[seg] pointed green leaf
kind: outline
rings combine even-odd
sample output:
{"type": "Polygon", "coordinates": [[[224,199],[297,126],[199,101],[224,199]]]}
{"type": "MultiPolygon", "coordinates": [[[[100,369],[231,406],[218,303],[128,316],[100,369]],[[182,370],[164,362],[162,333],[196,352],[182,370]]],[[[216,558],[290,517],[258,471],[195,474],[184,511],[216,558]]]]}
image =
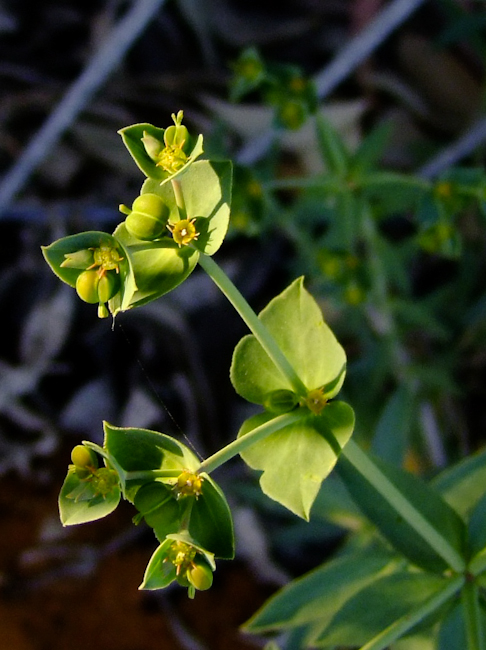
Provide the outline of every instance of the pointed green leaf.
{"type": "MultiPolygon", "coordinates": [[[[232,186],[232,164],[228,161],[213,161],[204,160],[194,163],[186,175],[180,178],[181,186],[189,219],[196,218],[196,226],[199,233],[198,239],[194,241],[194,247],[207,255],[213,255],[220,247],[226,235],[229,223],[232,186]]],[[[160,186],[154,179],[147,179],[142,188],[142,193],[153,193],[158,194],[167,200],[167,194],[172,191],[169,184],[160,186]]],[[[173,224],[180,219],[177,210],[172,210],[168,220],[173,224]]]]}
{"type": "Polygon", "coordinates": [[[165,539],[152,555],[146,568],[142,584],[140,585],[139,589],[152,590],[165,588],[176,579],[176,567],[170,562],[166,561],[167,554],[173,542],[171,539],[165,539]]]}
{"type": "MultiPolygon", "coordinates": [[[[240,455],[251,468],[263,471],[260,481],[262,491],[270,497],[304,519],[308,519],[310,510],[324,478],[330,473],[336,462],[339,452],[346,444],[352,433],[354,425],[354,412],[346,403],[337,401],[328,404],[319,416],[314,416],[306,409],[302,409],[302,418],[254,444],[240,455]]],[[[259,426],[274,419],[272,414],[265,412],[245,421],[237,437],[243,436],[259,426]]]]}
{"type": "MultiPolygon", "coordinates": [[[[365,515],[373,522],[383,536],[400,552],[418,566],[430,571],[442,573],[448,566],[444,560],[405,519],[401,518],[387,499],[342,455],[337,470],[351,495],[365,515]]],[[[460,555],[464,552],[465,527],[463,522],[457,514],[441,497],[439,493],[415,476],[401,469],[374,457],[373,463],[396,489],[404,495],[408,501],[447,541],[460,555]]]]}
{"type": "Polygon", "coordinates": [[[316,118],[317,136],[317,140],[324,163],[329,172],[333,175],[343,177],[347,175],[350,159],[350,155],[345,145],[341,136],[328,119],[324,118],[323,114],[318,114],[316,118]]]}
{"type": "MultiPolygon", "coordinates": [[[[400,572],[380,578],[360,591],[344,604],[329,625],[314,642],[318,646],[326,647],[335,645],[360,646],[371,641],[394,624],[399,623],[405,632],[419,621],[421,608],[426,616],[430,603],[434,603],[434,598],[443,592],[452,584],[452,580],[424,573],[400,572]]],[[[387,648],[389,643],[377,644],[373,648],[387,648]]],[[[390,642],[399,637],[391,635],[390,642]]],[[[441,604],[439,597],[437,607],[441,604]]]]}
{"type": "Polygon", "coordinates": [[[414,419],[415,409],[415,400],[409,389],[404,386],[399,386],[386,402],[380,415],[372,442],[372,451],[378,456],[399,466],[403,464],[406,452],[409,447],[409,435],[414,419]]]}
{"type": "MultiPolygon", "coordinates": [[[[171,470],[186,469],[194,472],[200,463],[196,456],[184,445],[173,438],[162,433],[150,430],[135,428],[123,428],[114,426],[104,422],[105,439],[104,446],[107,451],[126,472],[158,469],[171,470]]],[[[133,501],[135,493],[140,485],[140,481],[132,481],[127,481],[126,497],[133,501]]]]}
{"type": "Polygon", "coordinates": [[[133,500],[135,506],[143,516],[147,524],[154,529],[154,533],[159,541],[163,542],[167,536],[178,532],[181,527],[181,521],[185,517],[188,504],[190,508],[189,531],[191,535],[199,544],[217,557],[228,559],[234,558],[234,533],[231,512],[221,488],[207,475],[203,475],[202,491],[198,497],[193,499],[192,505],[187,503],[191,497],[176,499],[173,489],[174,479],[157,479],[144,484],[137,491],[133,500]]]}
{"type": "Polygon", "coordinates": [[[470,513],[485,493],[486,479],[486,451],[471,455],[446,469],[433,479],[431,484],[455,510],[460,515],[465,518],[469,517],[470,513]]]}
{"type": "Polygon", "coordinates": [[[153,529],[158,541],[163,542],[167,536],[172,533],[176,533],[179,529],[184,510],[181,502],[176,500],[172,489],[160,480],[155,480],[144,484],[138,489],[134,497],[133,502],[135,506],[143,516],[146,523],[153,529]]]}
{"type": "Polygon", "coordinates": [[[122,300],[117,303],[113,302],[112,312],[123,311],[136,306],[140,306],[158,298],[176,287],[187,278],[196,266],[199,253],[190,247],[179,247],[172,239],[166,238],[152,242],[142,242],[128,233],[124,223],[120,223],[114,234],[123,247],[130,266],[133,283],[131,292],[126,291],[122,296],[122,300]]]}
{"type": "Polygon", "coordinates": [[[463,615],[462,605],[458,604],[443,618],[438,635],[437,650],[457,650],[460,648],[467,648],[468,644],[466,633],[466,624],[463,615]]]}
{"type": "MultiPolygon", "coordinates": [[[[330,398],[338,393],[344,380],[346,361],[345,352],[324,320],[319,306],[303,285],[303,278],[298,278],[286,289],[263,309],[259,317],[273,336],[297,374],[309,390],[325,387],[324,394],[330,398]]],[[[264,405],[271,394],[279,390],[292,390],[292,386],[276,367],[253,335],[246,335],[235,348],[230,374],[233,385],[238,393],[249,401],[264,405]]]]}
{"type": "Polygon", "coordinates": [[[352,176],[357,177],[363,173],[377,166],[384,152],[386,147],[390,140],[393,126],[391,122],[384,122],[374,128],[362,141],[353,156],[350,167],[352,176]]]}
{"type": "Polygon", "coordinates": [[[106,516],[115,510],[120,500],[120,488],[114,487],[111,493],[105,496],[94,494],[89,483],[81,480],[74,471],[69,470],[59,495],[59,506],[61,522],[64,526],[84,523],[96,520],[106,516]]]}
{"type": "Polygon", "coordinates": [[[155,179],[160,183],[164,183],[172,179],[180,177],[203,152],[203,135],[199,136],[192,150],[188,156],[188,161],[181,170],[174,174],[170,174],[157,165],[148,154],[142,140],[145,132],[163,144],[165,129],[157,127],[147,123],[139,123],[123,128],[119,132],[125,145],[139,168],[147,177],[155,179]]]}
{"type": "Polygon", "coordinates": [[[226,559],[234,559],[234,535],[232,515],[226,499],[221,489],[210,476],[203,474],[202,493],[193,504],[189,526],[189,532],[203,547],[213,553],[215,557],[226,559]]]}
{"type": "Polygon", "coordinates": [[[135,471],[155,469],[181,469],[196,470],[200,463],[197,457],[184,445],[172,437],[159,432],[145,429],[116,427],[104,421],[105,447],[116,459],[122,468],[126,471],[135,471]]]}
{"type": "Polygon", "coordinates": [[[312,626],[316,636],[327,627],[331,620],[347,601],[367,585],[375,581],[396,556],[383,549],[373,549],[368,547],[355,553],[329,561],[305,575],[291,582],[269,599],[263,606],[244,626],[245,631],[256,633],[275,631],[302,626],[312,626]]]}

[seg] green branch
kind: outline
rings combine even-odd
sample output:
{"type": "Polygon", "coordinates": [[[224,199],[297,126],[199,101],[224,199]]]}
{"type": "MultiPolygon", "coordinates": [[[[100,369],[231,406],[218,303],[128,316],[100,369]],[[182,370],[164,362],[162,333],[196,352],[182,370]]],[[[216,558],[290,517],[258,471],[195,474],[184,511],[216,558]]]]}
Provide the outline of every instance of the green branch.
{"type": "Polygon", "coordinates": [[[307,396],[308,390],[286,357],[273,337],[235,286],[224,272],[211,257],[201,254],[199,258],[199,263],[231,303],[275,365],[291,384],[295,393],[303,398],[307,396]]]}
{"type": "Polygon", "coordinates": [[[171,183],[174,193],[176,204],[179,211],[179,215],[181,220],[187,219],[187,211],[185,201],[182,190],[181,184],[179,180],[173,179],[171,183]]]}
{"type": "Polygon", "coordinates": [[[210,473],[220,466],[246,449],[255,443],[265,438],[275,432],[297,422],[306,416],[300,411],[293,411],[276,417],[252,430],[234,441],[203,461],[197,470],[198,473],[210,473]]]}
{"type": "Polygon", "coordinates": [[[157,470],[151,470],[129,471],[125,472],[125,481],[138,480],[152,480],[158,478],[172,478],[177,477],[184,471],[181,469],[168,469],[164,470],[161,469],[157,470]]]}

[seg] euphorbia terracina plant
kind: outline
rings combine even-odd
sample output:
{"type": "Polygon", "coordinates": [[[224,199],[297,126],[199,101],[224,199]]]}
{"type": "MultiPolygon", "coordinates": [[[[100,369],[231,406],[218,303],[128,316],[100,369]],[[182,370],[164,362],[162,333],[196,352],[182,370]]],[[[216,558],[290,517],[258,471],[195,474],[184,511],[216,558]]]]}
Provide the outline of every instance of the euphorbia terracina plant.
{"type": "Polygon", "coordinates": [[[157,299],[182,283],[199,263],[234,306],[251,331],[236,345],[229,376],[236,392],[262,409],[243,423],[234,441],[201,462],[186,445],[161,432],[134,428],[121,428],[105,422],[103,447],[88,441],[75,447],[58,504],[63,525],[80,524],[106,516],[114,510],[122,496],[136,507],[135,524],[143,519],[153,530],[159,544],[148,564],[141,589],[161,589],[176,581],[188,589],[189,596],[211,587],[217,559],[231,559],[235,555],[232,516],[226,498],[211,473],[238,453],[250,467],[260,471],[261,491],[303,519],[307,519],[322,483],[339,460],[337,472],[355,501],[380,532],[365,546],[352,548],[279,592],[248,624],[247,630],[262,632],[287,630],[286,648],[361,646],[363,650],[377,650],[421,629],[434,629],[434,647],[482,649],[485,614],[482,588],[486,585],[486,527],[482,521],[486,505],[486,455],[472,457],[429,486],[413,475],[372,458],[351,440],[354,424],[353,408],[336,398],[346,377],[346,355],[300,277],[256,315],[213,258],[226,236],[230,215],[232,163],[203,159],[203,137],[193,138],[183,123],[180,111],[167,129],[137,123],[119,132],[131,156],[146,178],[131,207],[119,206],[125,217],[112,234],[90,231],[63,238],[42,249],[53,272],[75,289],[82,300],[98,305],[99,318],[117,314],[157,299]]]}

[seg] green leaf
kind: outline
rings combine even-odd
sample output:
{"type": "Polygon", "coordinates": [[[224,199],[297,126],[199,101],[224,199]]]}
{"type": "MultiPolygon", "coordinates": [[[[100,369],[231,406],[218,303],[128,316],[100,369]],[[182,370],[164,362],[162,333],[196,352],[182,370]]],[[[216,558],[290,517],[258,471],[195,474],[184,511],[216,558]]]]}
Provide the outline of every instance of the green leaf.
{"type": "MultiPolygon", "coordinates": [[[[418,566],[431,571],[442,573],[448,566],[444,559],[434,550],[429,545],[406,520],[402,519],[384,496],[364,478],[346,458],[342,457],[337,469],[351,495],[365,515],[373,522],[383,536],[402,554],[418,566]]],[[[434,489],[410,473],[374,457],[372,462],[393,485],[409,502],[449,543],[459,554],[463,553],[465,534],[464,523],[457,514],[441,497],[434,489]]]]}
{"type": "Polygon", "coordinates": [[[469,540],[472,553],[477,553],[482,550],[486,549],[486,495],[485,493],[474,509],[471,515],[468,528],[469,530],[469,540]]]}
{"type": "Polygon", "coordinates": [[[321,114],[316,114],[317,140],[323,161],[330,174],[342,177],[346,176],[348,171],[350,159],[350,155],[340,135],[329,121],[321,114]]]}
{"type": "Polygon", "coordinates": [[[268,600],[263,606],[244,626],[245,631],[256,633],[268,632],[309,625],[314,630],[313,639],[322,632],[347,601],[363,588],[377,579],[395,557],[389,552],[382,549],[372,549],[368,547],[353,554],[331,560],[314,570],[288,584],[268,600]]]}
{"type": "Polygon", "coordinates": [[[168,535],[177,532],[180,528],[180,523],[184,513],[183,504],[175,499],[173,492],[170,487],[166,485],[160,480],[156,480],[143,484],[137,491],[133,500],[135,506],[143,516],[147,525],[152,528],[159,542],[163,542],[168,535]]]}
{"type": "Polygon", "coordinates": [[[106,516],[115,510],[120,500],[121,494],[119,488],[115,486],[109,495],[104,496],[94,494],[89,483],[80,479],[74,471],[69,470],[60,492],[59,499],[59,508],[61,521],[64,526],[79,524],[96,520],[106,516]]]}
{"type": "Polygon", "coordinates": [[[176,500],[172,487],[175,479],[157,479],[144,484],[139,488],[133,499],[135,507],[139,510],[148,525],[152,527],[157,538],[162,543],[169,534],[177,533],[181,528],[181,523],[187,512],[187,505],[190,509],[189,533],[199,544],[217,557],[231,560],[234,556],[234,533],[231,512],[222,490],[209,476],[203,474],[202,492],[191,504],[187,501],[193,497],[186,497],[176,500]]]}
{"type": "Polygon", "coordinates": [[[486,450],[469,456],[467,458],[441,472],[431,483],[432,487],[441,494],[444,499],[458,514],[467,519],[473,509],[485,493],[486,479],[486,450]]]}
{"type": "Polygon", "coordinates": [[[422,199],[430,189],[430,183],[420,178],[405,174],[401,174],[396,172],[380,171],[372,171],[359,179],[359,186],[362,190],[365,198],[378,202],[388,214],[404,210],[416,209],[422,199]]]}
{"type": "Polygon", "coordinates": [[[109,306],[114,314],[136,306],[140,306],[158,298],[172,290],[187,278],[196,266],[199,254],[194,249],[187,247],[180,248],[170,237],[152,242],[142,242],[129,234],[123,221],[117,228],[114,234],[123,247],[130,266],[133,282],[130,286],[121,296],[121,300],[112,299],[109,306]]]}
{"type": "Polygon", "coordinates": [[[157,127],[147,123],[139,123],[124,128],[118,131],[125,145],[139,168],[147,177],[155,179],[160,183],[164,183],[168,181],[179,177],[185,173],[190,166],[203,152],[203,135],[199,136],[193,148],[188,157],[188,161],[181,170],[174,174],[170,174],[157,165],[148,154],[142,141],[145,132],[164,144],[164,137],[165,129],[157,127]]]}
{"type": "MultiPolygon", "coordinates": [[[[303,278],[299,278],[266,306],[259,315],[259,318],[273,336],[288,360],[307,388],[311,390],[325,386],[324,393],[329,398],[334,397],[339,391],[344,380],[346,361],[345,352],[324,320],[319,306],[303,285],[303,278]]],[[[231,380],[236,391],[248,401],[264,405],[271,394],[279,390],[293,390],[286,377],[281,373],[253,335],[246,335],[235,348],[230,372],[231,380]]]]}
{"type": "MultiPolygon", "coordinates": [[[[230,161],[213,161],[203,160],[195,163],[187,174],[180,178],[181,186],[189,219],[196,218],[196,224],[199,235],[198,239],[194,242],[194,247],[207,255],[213,255],[220,247],[226,235],[229,223],[232,186],[232,165],[230,161]]],[[[171,204],[175,201],[169,184],[160,186],[157,181],[149,179],[142,185],[142,193],[153,193],[158,194],[171,204]]],[[[180,219],[177,210],[172,209],[168,221],[173,224],[180,219]]]]}
{"type": "Polygon", "coordinates": [[[410,391],[405,386],[399,386],[386,402],[380,416],[372,442],[372,451],[378,456],[399,466],[403,464],[405,454],[409,446],[409,435],[414,419],[414,410],[415,400],[410,391]]]}
{"type": "Polygon", "coordinates": [[[189,532],[203,547],[213,553],[215,557],[226,559],[233,559],[235,550],[233,523],[230,509],[222,490],[210,476],[203,473],[202,493],[193,504],[189,526],[189,532]]]}
{"type": "Polygon", "coordinates": [[[460,648],[467,648],[468,644],[466,634],[465,622],[463,616],[462,607],[458,604],[446,615],[442,621],[438,635],[437,650],[457,650],[460,648]]]}
{"type": "Polygon", "coordinates": [[[376,166],[380,160],[390,139],[393,126],[391,122],[384,122],[373,129],[362,141],[352,158],[351,165],[351,174],[353,177],[358,176],[376,166]]]}
{"type": "MultiPolygon", "coordinates": [[[[302,409],[302,418],[257,442],[241,453],[243,459],[251,468],[263,471],[260,481],[262,492],[306,520],[323,480],[331,471],[335,464],[340,451],[346,444],[352,433],[354,425],[354,412],[346,403],[337,401],[328,404],[319,416],[311,415],[307,409],[302,409]]],[[[239,432],[238,437],[244,436],[257,427],[273,420],[272,414],[265,412],[251,418],[245,422],[239,432]]]]}
{"type": "MultiPolygon", "coordinates": [[[[114,426],[104,422],[105,439],[104,444],[106,450],[126,472],[148,470],[155,470],[162,469],[167,470],[176,469],[195,471],[200,463],[197,457],[184,445],[173,438],[162,433],[150,430],[135,428],[123,428],[114,426]]],[[[126,497],[132,500],[136,491],[140,485],[140,481],[127,481],[126,497]]]]}
{"type": "MultiPolygon", "coordinates": [[[[406,630],[407,617],[409,617],[409,628],[413,625],[421,608],[427,609],[428,602],[447,588],[451,580],[425,573],[398,572],[380,578],[360,591],[345,603],[333,619],[330,624],[314,642],[318,646],[325,647],[339,645],[360,646],[369,642],[395,623],[400,622],[406,630]]],[[[390,644],[374,646],[384,648],[390,644]]],[[[399,637],[389,639],[392,641],[399,637]]]]}
{"type": "Polygon", "coordinates": [[[176,567],[170,562],[166,561],[167,555],[174,540],[168,538],[157,548],[150,559],[145,572],[142,584],[140,585],[139,589],[152,590],[165,588],[176,579],[176,567]]]}

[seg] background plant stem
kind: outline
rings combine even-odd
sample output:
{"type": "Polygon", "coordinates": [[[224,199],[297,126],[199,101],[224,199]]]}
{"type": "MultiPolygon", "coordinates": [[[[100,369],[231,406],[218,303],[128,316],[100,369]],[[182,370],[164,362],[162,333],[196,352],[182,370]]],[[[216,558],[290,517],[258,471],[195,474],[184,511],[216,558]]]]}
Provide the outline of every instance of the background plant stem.
{"type": "Polygon", "coordinates": [[[484,650],[485,646],[481,623],[480,621],[481,613],[479,605],[479,592],[477,584],[472,581],[466,581],[461,593],[461,601],[466,630],[467,646],[468,650],[484,650]]]}

